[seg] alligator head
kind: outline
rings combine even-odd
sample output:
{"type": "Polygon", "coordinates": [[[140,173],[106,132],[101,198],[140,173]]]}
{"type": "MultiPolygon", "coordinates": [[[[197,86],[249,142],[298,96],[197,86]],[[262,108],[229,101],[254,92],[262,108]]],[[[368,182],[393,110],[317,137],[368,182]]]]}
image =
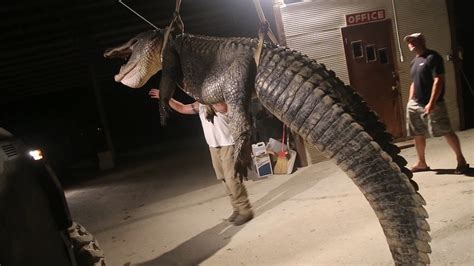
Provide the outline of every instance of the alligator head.
{"type": "Polygon", "coordinates": [[[162,30],[151,30],[139,34],[123,44],[112,48],[107,49],[104,53],[104,58],[121,58],[127,60],[126,64],[122,65],[118,74],[114,78],[116,82],[120,82],[125,85],[132,88],[140,88],[155,74],[162,69],[161,58],[161,53],[164,35],[162,30]]]}

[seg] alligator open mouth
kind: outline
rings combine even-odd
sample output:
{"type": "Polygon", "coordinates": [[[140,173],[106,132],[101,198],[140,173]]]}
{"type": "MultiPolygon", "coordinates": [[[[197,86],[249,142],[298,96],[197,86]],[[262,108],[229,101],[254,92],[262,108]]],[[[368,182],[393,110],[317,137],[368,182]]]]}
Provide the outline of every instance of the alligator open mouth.
{"type": "Polygon", "coordinates": [[[104,52],[104,57],[109,59],[112,58],[120,58],[126,60],[126,63],[121,66],[119,72],[114,76],[114,80],[123,84],[131,88],[140,88],[148,81],[150,77],[158,72],[161,68],[161,62],[160,58],[162,38],[160,32],[154,31],[149,31],[138,35],[122,45],[109,49],[104,52]]]}
{"type": "Polygon", "coordinates": [[[120,46],[115,48],[109,49],[104,53],[104,57],[108,59],[117,58],[123,59],[127,62],[121,66],[119,72],[114,76],[114,80],[117,82],[122,82],[123,79],[136,67],[137,63],[137,61],[131,64],[130,60],[129,62],[130,56],[133,52],[131,48],[136,41],[131,41],[122,46],[120,46]]]}
{"type": "Polygon", "coordinates": [[[114,76],[114,80],[117,82],[121,82],[125,79],[130,77],[129,73],[130,74],[134,75],[137,72],[136,67],[138,62],[135,62],[131,64],[127,63],[121,66],[119,72],[114,76]]]}

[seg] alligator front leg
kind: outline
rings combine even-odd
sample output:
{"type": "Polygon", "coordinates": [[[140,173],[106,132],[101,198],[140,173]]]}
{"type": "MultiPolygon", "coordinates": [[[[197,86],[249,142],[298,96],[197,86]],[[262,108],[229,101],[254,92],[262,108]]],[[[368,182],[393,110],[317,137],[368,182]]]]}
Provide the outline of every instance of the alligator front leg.
{"type": "Polygon", "coordinates": [[[214,123],[214,116],[216,116],[216,113],[212,106],[208,105],[206,105],[206,112],[205,110],[206,116],[205,114],[206,120],[207,120],[212,123],[214,123]]]}
{"type": "Polygon", "coordinates": [[[178,55],[174,49],[169,44],[163,53],[163,66],[162,77],[160,83],[160,122],[162,126],[166,125],[169,115],[170,108],[169,103],[176,89],[176,83],[182,81],[182,73],[179,59],[178,55]]]}
{"type": "Polygon", "coordinates": [[[172,84],[175,82],[171,81],[169,81],[164,78],[163,77],[160,83],[160,97],[159,101],[160,103],[159,107],[160,119],[160,125],[165,126],[169,117],[169,113],[171,109],[169,105],[169,101],[170,101],[175,90],[175,86],[174,88],[172,84]]]}

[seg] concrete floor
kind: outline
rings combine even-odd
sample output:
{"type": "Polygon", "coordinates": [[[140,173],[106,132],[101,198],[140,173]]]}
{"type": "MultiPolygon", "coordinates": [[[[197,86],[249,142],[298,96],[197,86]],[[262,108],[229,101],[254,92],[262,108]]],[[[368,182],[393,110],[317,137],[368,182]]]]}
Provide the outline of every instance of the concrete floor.
{"type": "MultiPolygon", "coordinates": [[[[331,265],[339,264],[388,265],[393,264],[385,238],[377,219],[364,197],[346,175],[330,161],[320,163],[299,169],[291,175],[277,175],[245,182],[257,217],[244,226],[236,227],[222,220],[231,213],[230,204],[221,186],[215,179],[206,146],[185,149],[181,149],[160,158],[148,159],[121,167],[101,177],[67,189],[66,194],[74,219],[85,226],[96,236],[104,251],[109,265],[331,265]]],[[[474,265],[474,177],[473,169],[466,175],[454,175],[452,170],[456,164],[453,153],[442,138],[432,138],[427,141],[428,161],[433,171],[414,174],[414,178],[420,186],[420,192],[427,202],[426,208],[431,217],[427,220],[431,224],[432,248],[431,260],[433,265],[474,265]]],[[[474,129],[458,132],[467,161],[474,165],[474,129]]],[[[411,166],[416,160],[415,151],[412,147],[401,151],[411,166]]]]}

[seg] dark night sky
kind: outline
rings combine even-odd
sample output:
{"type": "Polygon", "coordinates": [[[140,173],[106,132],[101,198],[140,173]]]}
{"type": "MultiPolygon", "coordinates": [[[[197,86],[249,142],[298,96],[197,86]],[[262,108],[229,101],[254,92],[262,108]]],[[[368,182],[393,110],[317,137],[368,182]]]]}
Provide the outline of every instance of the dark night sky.
{"type": "MultiPolygon", "coordinates": [[[[24,68],[18,67],[17,74],[3,73],[0,91],[0,124],[34,144],[46,145],[65,161],[94,157],[96,152],[106,149],[103,132],[96,129],[104,127],[99,118],[91,77],[95,77],[95,83],[101,95],[115,150],[120,154],[174,140],[195,138],[199,145],[205,145],[198,118],[173,114],[166,129],[160,126],[157,101],[147,98],[148,89],[158,86],[159,76],[152,79],[142,89],[132,90],[114,82],[112,77],[118,70],[120,62],[103,60],[102,52],[112,44],[117,44],[150,27],[114,0],[93,1],[89,0],[61,1],[57,0],[37,1],[19,1],[10,2],[0,8],[0,14],[6,22],[2,26],[0,71],[4,72],[10,69],[9,64],[25,64],[24,68]],[[41,52],[57,49],[55,43],[64,42],[64,35],[72,39],[72,52],[62,52],[54,55],[65,59],[58,65],[45,65],[53,59],[46,55],[41,58],[41,52]],[[57,73],[57,82],[48,83],[42,68],[49,68],[48,76],[57,73]],[[77,150],[75,158],[65,150],[77,150]],[[77,62],[69,61],[70,54],[77,62]],[[21,75],[22,68],[29,74],[21,75]],[[39,92],[30,92],[36,88],[39,92]]],[[[258,20],[251,0],[184,0],[182,4],[182,16],[188,32],[224,36],[255,36],[258,26],[258,20]]],[[[465,1],[454,0],[457,41],[464,49],[464,71],[473,83],[473,19],[465,5],[465,1]]],[[[124,1],[159,26],[167,25],[171,17],[175,1],[154,1],[137,0],[124,1]]],[[[268,17],[272,19],[270,0],[261,0],[268,17]]],[[[192,100],[179,92],[175,97],[186,102],[192,100]]]]}
{"type": "MultiPolygon", "coordinates": [[[[122,62],[104,59],[102,53],[109,47],[123,42],[140,32],[152,28],[115,0],[74,0],[70,1],[52,0],[29,1],[21,0],[6,3],[0,9],[2,18],[0,47],[3,52],[0,56],[0,125],[21,137],[29,144],[42,147],[50,157],[65,164],[95,157],[97,152],[107,149],[103,130],[106,125],[101,122],[97,107],[94,86],[100,93],[107,123],[118,159],[135,151],[158,147],[173,141],[195,139],[196,145],[205,145],[198,116],[186,116],[173,113],[166,127],[160,127],[157,101],[149,98],[147,94],[151,87],[158,87],[159,75],[148,82],[143,88],[134,90],[112,81],[122,62]]],[[[255,36],[258,28],[258,19],[252,1],[216,0],[191,0],[182,2],[181,12],[187,31],[192,33],[222,36],[255,36]]],[[[123,1],[161,28],[169,24],[176,1],[125,0],[123,1]]],[[[185,102],[192,100],[179,91],[174,97],[185,102]]],[[[266,10],[272,1],[262,0],[262,4],[266,10]]]]}

